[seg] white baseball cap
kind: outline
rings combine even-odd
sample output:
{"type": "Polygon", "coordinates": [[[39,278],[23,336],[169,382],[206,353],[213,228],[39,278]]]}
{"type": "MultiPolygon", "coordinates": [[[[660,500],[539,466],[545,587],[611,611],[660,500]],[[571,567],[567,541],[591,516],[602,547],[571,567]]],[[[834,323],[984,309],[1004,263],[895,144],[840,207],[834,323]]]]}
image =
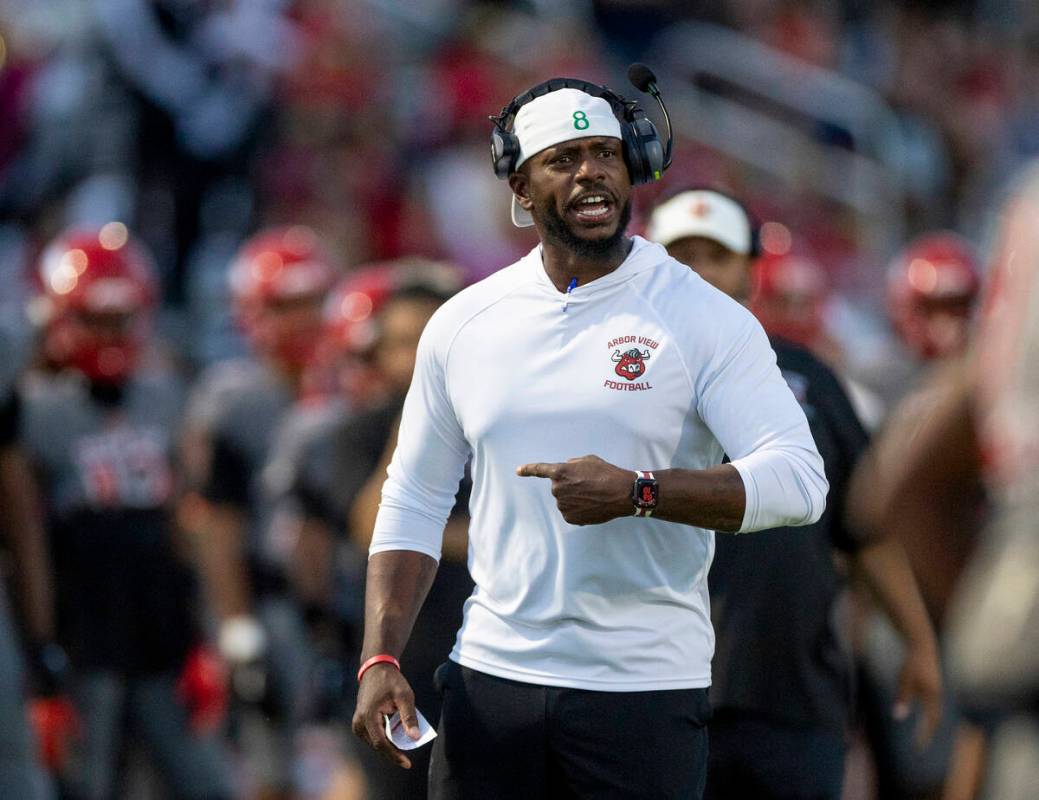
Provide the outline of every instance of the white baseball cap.
{"type": "Polygon", "coordinates": [[[751,223],[746,212],[740,204],[721,193],[709,190],[691,190],[680,193],[659,206],[652,212],[646,231],[646,238],[667,246],[682,238],[697,236],[717,241],[733,252],[747,256],[751,251],[751,223]]]}
{"type": "MultiPolygon", "coordinates": [[[[515,166],[516,170],[528,159],[545,149],[565,141],[598,136],[622,138],[620,124],[608,101],[575,88],[563,88],[543,95],[523,105],[516,114],[512,129],[519,140],[520,150],[515,166]]],[[[511,216],[514,224],[519,227],[528,227],[534,224],[529,212],[522,208],[513,195],[511,216]]]]}

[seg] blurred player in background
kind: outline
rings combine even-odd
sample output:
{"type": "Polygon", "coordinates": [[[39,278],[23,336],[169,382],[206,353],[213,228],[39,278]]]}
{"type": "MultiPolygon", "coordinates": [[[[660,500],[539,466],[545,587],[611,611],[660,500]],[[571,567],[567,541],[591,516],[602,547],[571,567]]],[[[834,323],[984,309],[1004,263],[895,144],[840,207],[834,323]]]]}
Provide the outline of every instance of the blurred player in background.
{"type": "MultiPolygon", "coordinates": [[[[3,365],[0,387],[0,529],[5,557],[10,559],[16,590],[14,607],[5,592],[0,592],[0,767],[0,796],[32,799],[50,797],[47,781],[38,764],[37,743],[31,732],[26,711],[26,682],[25,655],[29,656],[29,689],[35,699],[37,717],[49,714],[55,724],[41,726],[38,735],[52,737],[54,759],[48,766],[58,766],[62,735],[70,732],[59,728],[60,695],[66,687],[67,657],[55,640],[53,578],[37,488],[19,440],[21,402],[14,382],[20,370],[16,362],[3,365]],[[20,642],[19,627],[24,637],[20,642]]],[[[0,351],[13,361],[17,362],[8,331],[0,328],[0,351]]]]}
{"type": "Polygon", "coordinates": [[[872,390],[851,376],[845,368],[845,355],[839,341],[830,334],[827,322],[828,307],[832,299],[830,278],[821,264],[807,252],[804,245],[795,240],[787,252],[775,253],[762,250],[755,259],[750,276],[749,296],[746,302],[770,335],[802,348],[840,376],[842,386],[863,426],[870,431],[882,420],[884,411],[883,402],[872,390]]]}
{"type": "MultiPolygon", "coordinates": [[[[355,545],[366,553],[371,543],[382,486],[395,447],[403,400],[414,369],[419,336],[433,312],[461,286],[458,278],[404,285],[388,302],[379,319],[379,337],[374,358],[394,385],[394,396],[384,409],[371,414],[371,425],[382,433],[382,450],[376,461],[373,450],[367,450],[369,471],[362,484],[352,483],[357,493],[351,506],[350,529],[355,545]]],[[[461,481],[456,501],[445,526],[442,553],[437,574],[413,628],[413,633],[401,659],[402,668],[412,677],[416,703],[438,719],[441,706],[440,696],[435,686],[434,673],[451,652],[462,617],[462,609],[474,586],[467,567],[470,484],[468,470],[461,481]]],[[[414,752],[412,770],[401,771],[365,746],[362,751],[371,798],[425,797],[431,747],[414,752]]],[[[343,439],[367,439],[360,431],[365,424],[362,418],[343,439]]]]}
{"type": "Polygon", "coordinates": [[[826,328],[825,309],[830,295],[829,278],[821,264],[809,255],[792,252],[778,254],[765,251],[755,253],[753,272],[748,270],[749,291],[740,302],[745,302],[770,334],[811,352],[834,369],[840,364],[842,357],[839,344],[830,336],[826,328]]]}
{"type": "Polygon", "coordinates": [[[887,273],[887,300],[889,317],[901,343],[916,362],[921,365],[961,356],[966,349],[969,331],[981,285],[980,268],[971,245],[960,236],[950,231],[938,231],[918,237],[892,260],[887,273]]]}
{"type": "Polygon", "coordinates": [[[261,231],[245,242],[230,267],[229,279],[235,314],[253,349],[254,357],[217,363],[202,377],[191,398],[183,446],[191,493],[181,508],[185,526],[191,531],[208,595],[217,617],[219,651],[230,667],[235,735],[246,762],[247,780],[264,796],[280,797],[291,792],[293,736],[305,714],[306,686],[313,666],[300,605],[292,597],[286,574],[285,540],[263,487],[263,470],[286,415],[295,402],[312,391],[313,366],[322,331],[322,306],[338,270],[310,228],[296,226],[261,231]]]}
{"type": "Polygon", "coordinates": [[[1035,712],[1039,689],[1039,601],[1039,549],[1037,537],[1039,514],[1039,416],[1039,241],[1035,220],[1039,219],[1039,170],[1033,165],[1004,206],[993,259],[994,268],[975,343],[964,360],[935,375],[930,385],[934,401],[911,433],[892,426],[879,440],[855,483],[855,511],[866,524],[886,527],[914,548],[941,556],[932,567],[945,630],[950,674],[963,711],[987,735],[987,754],[978,738],[961,736],[945,796],[950,799],[1021,800],[1034,797],[1039,780],[1039,725],[1035,712]],[[978,488],[984,485],[988,509],[984,517],[978,488]]]}
{"type": "MultiPolygon", "coordinates": [[[[878,473],[900,473],[902,441],[911,441],[924,421],[942,401],[950,375],[961,371],[980,287],[980,268],[971,246],[961,237],[946,230],[919,236],[894,257],[887,270],[887,297],[890,322],[908,356],[912,373],[905,375],[900,400],[885,421],[883,439],[874,449],[858,480],[879,484],[891,479],[878,473]]],[[[894,720],[885,712],[898,691],[898,667],[904,652],[895,632],[883,615],[867,612],[857,646],[860,661],[861,713],[875,762],[880,796],[893,799],[941,797],[958,739],[972,734],[962,726],[953,693],[945,693],[943,719],[932,742],[925,748],[914,738],[915,719],[894,720]]],[[[932,622],[940,631],[954,577],[963,568],[981,521],[978,509],[961,515],[959,530],[972,529],[972,535],[952,536],[938,549],[918,538],[908,538],[903,542],[932,622]]],[[[978,502],[980,485],[961,499],[972,504],[978,502]]],[[[881,525],[866,525],[875,535],[888,533],[881,525]]]]}
{"type": "MultiPolygon", "coordinates": [[[[310,419],[309,426],[300,425],[293,443],[287,442],[272,474],[287,482],[285,501],[303,514],[296,541],[295,586],[311,611],[309,617],[325,628],[321,650],[329,652],[328,630],[350,637],[338,643],[341,655],[352,663],[359,653],[362,609],[363,570],[387,463],[396,440],[396,428],[414,366],[419,337],[431,314],[461,286],[460,270],[448,265],[414,257],[364,268],[343,280],[326,302],[327,335],[340,373],[343,396],[320,416],[311,408],[294,408],[293,417],[310,419]]],[[[462,604],[473,588],[467,569],[468,482],[447,525],[442,564],[401,663],[414,677],[417,701],[432,714],[439,714],[439,698],[433,687],[433,671],[448,655],[461,620],[462,604]]],[[[364,747],[360,752],[369,798],[425,797],[429,748],[416,752],[412,771],[400,771],[364,747]]]]}
{"type": "MultiPolygon", "coordinates": [[[[796,282],[796,265],[779,270],[771,263],[765,283],[788,282],[787,290],[761,289],[769,298],[751,307],[773,309],[762,318],[782,374],[806,414],[831,487],[826,511],[813,525],[762,532],[752,537],[716,537],[716,550],[708,581],[717,646],[713,663],[711,745],[706,797],[727,800],[746,798],[840,798],[850,718],[852,673],[847,631],[839,603],[845,583],[843,561],[872,588],[911,647],[902,666],[897,714],[915,699],[923,706],[930,730],[938,721],[940,680],[935,639],[900,544],[892,540],[866,541],[843,524],[844,499],[852,469],[867,444],[867,436],[839,380],[804,344],[818,341],[821,319],[808,302],[800,315],[775,310],[780,295],[789,297],[796,282]]],[[[733,299],[749,303],[754,265],[759,253],[756,225],[740,202],[717,190],[700,189],[681,192],[652,210],[646,236],[667,246],[669,253],[733,299]]],[[[819,294],[807,284],[817,278],[804,266],[801,295],[809,299],[819,294]]]]}
{"type": "Polygon", "coordinates": [[[150,257],[120,223],[113,223],[98,230],[67,233],[50,244],[39,261],[43,369],[30,373],[24,382],[22,440],[44,493],[56,578],[59,640],[68,652],[73,672],[72,692],[80,722],[76,749],[65,772],[71,798],[108,798],[119,792],[119,763],[127,729],[146,744],[174,796],[182,798],[230,798],[230,783],[210,708],[192,707],[198,696],[183,692],[181,679],[202,636],[195,618],[194,577],[175,546],[173,515],[176,480],[174,453],[183,393],[173,373],[148,359],[157,283],[150,257]]]}

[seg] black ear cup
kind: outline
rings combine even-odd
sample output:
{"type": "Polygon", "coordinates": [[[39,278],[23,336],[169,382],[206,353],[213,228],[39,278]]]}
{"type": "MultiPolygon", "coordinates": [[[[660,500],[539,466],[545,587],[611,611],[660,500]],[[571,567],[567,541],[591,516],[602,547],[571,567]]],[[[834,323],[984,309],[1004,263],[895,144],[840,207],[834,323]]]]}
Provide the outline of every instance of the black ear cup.
{"type": "Polygon", "coordinates": [[[530,89],[505,106],[497,117],[491,117],[494,127],[491,134],[491,149],[492,165],[497,178],[504,180],[513,172],[520,153],[520,144],[517,136],[508,128],[521,107],[536,98],[563,88],[576,88],[608,101],[620,124],[624,157],[633,185],[648,183],[661,178],[664,168],[664,149],[655,125],[634,102],[626,100],[606,87],[571,78],[554,78],[530,89]]]}
{"type": "Polygon", "coordinates": [[[658,180],[662,177],[664,166],[664,149],[655,125],[640,110],[636,109],[634,118],[630,124],[634,140],[631,149],[632,154],[629,166],[633,185],[648,183],[658,180]]]}
{"type": "Polygon", "coordinates": [[[638,185],[646,182],[647,166],[644,154],[635,125],[629,122],[622,121],[621,126],[624,159],[627,166],[632,185],[638,185]]]}
{"type": "Polygon", "coordinates": [[[514,169],[514,165],[519,155],[520,144],[517,137],[512,133],[496,125],[492,132],[491,145],[491,152],[492,162],[495,174],[500,179],[507,179],[514,169]]]}

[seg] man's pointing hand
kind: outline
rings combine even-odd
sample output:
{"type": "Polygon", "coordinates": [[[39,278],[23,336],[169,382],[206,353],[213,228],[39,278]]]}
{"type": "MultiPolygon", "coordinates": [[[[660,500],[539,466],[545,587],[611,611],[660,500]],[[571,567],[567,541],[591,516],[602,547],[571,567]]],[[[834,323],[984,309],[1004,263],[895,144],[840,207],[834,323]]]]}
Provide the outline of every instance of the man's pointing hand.
{"type": "Polygon", "coordinates": [[[560,463],[528,463],[517,468],[517,476],[543,478],[551,480],[551,490],[565,522],[575,525],[597,524],[634,513],[631,495],[635,471],[622,469],[594,455],[587,455],[560,463]]]}

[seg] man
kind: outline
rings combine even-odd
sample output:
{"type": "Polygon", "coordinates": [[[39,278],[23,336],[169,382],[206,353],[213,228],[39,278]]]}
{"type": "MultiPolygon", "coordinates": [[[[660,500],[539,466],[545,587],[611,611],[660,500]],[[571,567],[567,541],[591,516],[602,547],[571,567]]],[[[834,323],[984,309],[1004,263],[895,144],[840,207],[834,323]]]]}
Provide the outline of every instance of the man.
{"type": "Polygon", "coordinates": [[[183,447],[190,491],[182,505],[182,519],[194,538],[201,573],[218,621],[218,645],[230,668],[238,739],[250,777],[273,798],[291,794],[293,735],[303,718],[308,675],[313,666],[300,608],[288,590],[277,522],[263,489],[262,473],[290,406],[308,391],[307,381],[320,338],[323,302],[337,270],[312,230],[302,225],[261,230],[244,243],[231,266],[229,280],[234,312],[256,356],[214,364],[194,389],[188,411],[183,447]]]}
{"type": "Polygon", "coordinates": [[[1039,723],[1037,719],[1039,631],[1039,552],[1036,535],[1039,516],[1039,272],[1039,166],[1033,163],[1003,206],[991,261],[993,268],[975,340],[962,360],[930,378],[932,403],[909,436],[905,428],[888,427],[854,476],[852,510],[864,525],[885,528],[922,552],[952,550],[963,558],[940,558],[932,569],[942,607],[951,680],[963,708],[975,722],[981,722],[989,740],[986,753],[979,743],[959,742],[974,754],[972,768],[945,787],[945,797],[1026,798],[1034,796],[1039,776],[1039,723]],[[978,486],[985,487],[986,514],[979,515],[978,486]]]}
{"type": "Polygon", "coordinates": [[[959,357],[966,350],[971,321],[981,288],[980,267],[969,243],[952,231],[934,231],[914,239],[892,260],[887,273],[887,302],[890,321],[901,343],[916,362],[920,364],[959,357]]]}
{"type": "Polygon", "coordinates": [[[128,725],[147,746],[174,796],[181,798],[230,798],[232,789],[214,730],[195,731],[191,709],[179,685],[201,634],[194,618],[194,577],[175,549],[173,516],[175,434],[180,420],[182,391],[173,374],[145,363],[158,287],[152,259],[118,222],[104,228],[63,234],[46,248],[39,263],[41,317],[45,323],[41,348],[49,370],[31,373],[24,382],[21,439],[44,496],[56,578],[58,641],[68,653],[72,669],[72,695],[81,724],[67,772],[69,795],[78,798],[109,798],[118,792],[121,748],[128,725]]]}
{"type": "MultiPolygon", "coordinates": [[[[895,542],[867,543],[843,524],[843,510],[848,478],[868,439],[837,377],[805,348],[773,336],[771,340],[780,370],[805,411],[815,441],[823,458],[831,491],[826,511],[816,523],[795,529],[786,528],[751,537],[719,537],[709,580],[712,618],[717,637],[712,702],[714,708],[707,798],[840,798],[850,703],[851,663],[837,617],[843,581],[834,560],[843,556],[874,590],[911,646],[904,663],[898,710],[915,695],[925,704],[930,727],[937,721],[940,680],[934,638],[903,554],[895,542]]],[[[667,246],[669,253],[737,301],[749,302],[752,268],[757,254],[755,225],[741,203],[713,189],[681,191],[651,213],[646,236],[667,246]]]]}
{"type": "MultiPolygon", "coordinates": [[[[912,440],[921,424],[942,404],[946,382],[941,373],[961,371],[981,284],[981,268],[970,244],[952,231],[933,231],[913,239],[892,260],[887,269],[887,303],[889,318],[904,355],[899,384],[896,403],[885,422],[879,445],[870,456],[883,472],[900,472],[899,458],[882,452],[898,440],[912,440]]],[[[873,613],[863,620],[859,659],[860,715],[877,768],[879,794],[892,800],[922,800],[942,796],[948,775],[960,771],[957,741],[978,740],[978,733],[960,713],[954,693],[947,692],[943,704],[943,719],[932,741],[923,749],[914,742],[911,719],[892,719],[886,711],[897,690],[898,666],[903,652],[895,631],[881,615],[873,613]]],[[[946,528],[947,535],[940,549],[918,537],[903,538],[900,543],[906,552],[928,611],[940,635],[952,582],[968,558],[981,523],[980,511],[959,515],[960,529],[946,528]]],[[[961,496],[965,502],[980,503],[980,486],[961,496]]],[[[887,476],[870,480],[880,486],[891,479],[887,476]]]]}
{"type": "MultiPolygon", "coordinates": [[[[18,437],[20,422],[20,401],[15,386],[21,360],[14,358],[0,370],[0,534],[5,556],[10,556],[18,591],[15,595],[35,679],[33,688],[37,704],[52,704],[63,687],[61,679],[67,663],[64,653],[54,641],[53,589],[49,555],[38,502],[38,493],[18,437]]],[[[26,714],[25,672],[14,613],[6,591],[0,591],[0,796],[34,798],[51,796],[46,780],[37,762],[37,751],[26,714]]],[[[0,326],[0,348],[11,357],[16,352],[12,332],[0,326]]]]}
{"type": "Polygon", "coordinates": [[[637,134],[633,106],[591,84],[565,79],[541,85],[508,106],[498,124],[499,173],[509,179],[516,225],[534,225],[541,242],[527,257],[460,293],[438,310],[424,331],[370,550],[360,685],[354,731],[403,767],[411,762],[387,741],[382,715],[399,711],[409,736],[418,737],[412,688],[396,666],[436,568],[443,526],[466,460],[473,456],[469,567],[475,583],[451,657],[437,674],[444,701],[430,769],[431,797],[700,797],[705,777],[712,640],[705,581],[714,546],[713,530],[742,531],[815,521],[825,507],[826,478],[803,413],[781,378],[763,331],[748,312],[669,257],[662,247],[625,235],[633,177],[645,182],[645,127],[637,134]]]}
{"type": "MultiPolygon", "coordinates": [[[[387,463],[392,452],[404,397],[411,380],[419,338],[432,313],[461,287],[457,269],[423,259],[403,259],[378,266],[383,286],[377,286],[369,269],[347,279],[332,293],[326,306],[326,318],[340,361],[357,359],[359,347],[371,369],[367,374],[389,394],[369,408],[350,413],[343,402],[334,405],[340,412],[327,413],[300,432],[290,467],[270,471],[286,478],[285,505],[293,504],[301,513],[294,572],[299,593],[322,620],[340,619],[339,630],[350,626],[359,632],[363,593],[360,568],[369,548],[387,463]],[[371,315],[358,321],[359,311],[371,306],[371,315]]],[[[463,481],[463,489],[446,525],[443,557],[433,585],[418,618],[402,664],[414,687],[418,706],[435,718],[441,701],[433,686],[433,674],[452,646],[472,584],[467,567],[468,481],[463,481]]],[[[411,771],[398,769],[365,746],[360,753],[369,800],[426,797],[429,747],[415,752],[411,771]]],[[[337,643],[353,659],[358,655],[359,638],[337,643]]],[[[333,650],[326,634],[323,651],[333,650]]],[[[307,413],[300,407],[293,416],[307,413]]]]}

